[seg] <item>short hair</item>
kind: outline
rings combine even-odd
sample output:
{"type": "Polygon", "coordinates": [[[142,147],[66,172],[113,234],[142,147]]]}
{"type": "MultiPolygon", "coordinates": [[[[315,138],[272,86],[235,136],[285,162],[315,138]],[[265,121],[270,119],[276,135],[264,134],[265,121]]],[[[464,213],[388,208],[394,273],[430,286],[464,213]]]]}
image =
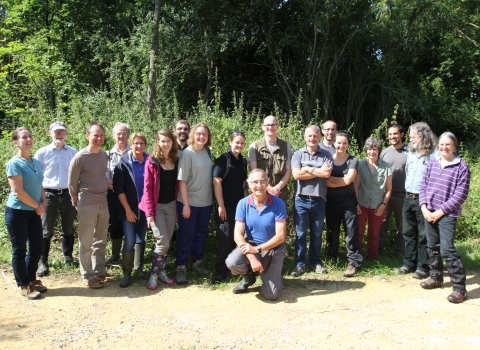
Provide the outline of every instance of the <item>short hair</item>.
{"type": "Polygon", "coordinates": [[[380,154],[381,150],[382,152],[382,143],[378,138],[370,137],[365,141],[364,149],[365,151],[369,149],[376,148],[380,154]]]}
{"type": "Polygon", "coordinates": [[[448,138],[452,141],[455,148],[457,148],[458,144],[458,141],[456,136],[451,132],[447,131],[447,132],[442,133],[439,138],[439,141],[442,137],[446,137],[448,138]]]}
{"type": "Polygon", "coordinates": [[[86,134],[89,134],[92,127],[95,126],[100,127],[103,131],[105,134],[105,130],[104,128],[100,123],[96,122],[92,122],[88,124],[86,128],[86,134]]]}
{"type": "Polygon", "coordinates": [[[130,126],[126,123],[120,122],[116,122],[112,130],[112,134],[115,135],[116,129],[121,126],[124,126],[127,130],[129,136],[131,131],[130,126]]]}
{"type": "Polygon", "coordinates": [[[265,178],[265,180],[269,181],[268,180],[268,176],[266,172],[262,169],[258,168],[254,168],[256,169],[251,170],[248,177],[247,182],[251,183],[251,175],[259,172],[263,173],[263,174],[265,178]]]}
{"type": "Polygon", "coordinates": [[[347,131],[343,130],[337,132],[334,138],[334,140],[335,142],[338,137],[345,137],[347,140],[348,144],[350,144],[350,136],[347,131]]]}
{"type": "Polygon", "coordinates": [[[135,132],[130,136],[129,143],[131,145],[133,145],[133,142],[135,138],[139,138],[142,139],[146,147],[147,143],[147,141],[145,136],[141,133],[135,132]]]}
{"type": "Polygon", "coordinates": [[[329,122],[334,123],[335,127],[336,130],[337,128],[337,123],[332,120],[328,120],[326,121],[323,123],[322,123],[321,127],[322,125],[322,129],[324,128],[325,124],[329,122]]]}
{"type": "Polygon", "coordinates": [[[187,120],[183,119],[180,120],[175,123],[175,129],[176,129],[178,124],[186,124],[190,130],[190,127],[191,129],[189,122],[187,120]]]}
{"type": "Polygon", "coordinates": [[[151,156],[155,159],[161,164],[164,164],[166,158],[170,158],[173,162],[177,161],[179,157],[179,153],[177,140],[171,130],[167,129],[162,129],[157,132],[156,139],[151,156]],[[172,142],[172,147],[167,156],[164,155],[162,150],[158,142],[160,140],[160,136],[164,136],[169,138],[172,142]]]}
{"type": "Polygon", "coordinates": [[[405,131],[404,127],[398,124],[393,124],[389,126],[388,129],[393,128],[399,129],[397,130],[401,133],[405,133],[405,131]]]}
{"type": "Polygon", "coordinates": [[[315,131],[321,135],[321,133],[320,128],[316,125],[311,125],[307,127],[306,127],[305,131],[305,135],[308,129],[309,130],[310,129],[315,131]]]}
{"type": "Polygon", "coordinates": [[[12,141],[16,141],[18,140],[20,136],[20,132],[24,131],[28,131],[31,135],[32,134],[30,130],[31,129],[29,129],[25,127],[17,127],[19,128],[15,129],[12,135],[12,141]]]}
{"type": "Polygon", "coordinates": [[[410,141],[408,148],[412,152],[417,152],[422,155],[426,155],[431,153],[436,147],[438,143],[438,139],[431,129],[427,123],[423,122],[418,122],[410,126],[410,129],[416,130],[416,131],[420,139],[420,141],[415,149],[410,141]]]}
{"type": "Polygon", "coordinates": [[[205,128],[207,131],[208,139],[205,145],[207,147],[211,145],[211,132],[209,128],[206,124],[202,123],[199,123],[195,125],[194,126],[190,131],[189,136],[187,143],[189,146],[193,146],[194,144],[194,140],[195,134],[197,129],[201,127],[205,128]]]}

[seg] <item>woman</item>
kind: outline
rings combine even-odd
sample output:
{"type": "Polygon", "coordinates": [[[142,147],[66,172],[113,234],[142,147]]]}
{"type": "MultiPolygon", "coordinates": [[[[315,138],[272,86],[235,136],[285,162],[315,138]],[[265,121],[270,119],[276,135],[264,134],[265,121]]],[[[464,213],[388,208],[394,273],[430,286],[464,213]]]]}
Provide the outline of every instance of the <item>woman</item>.
{"type": "MultiPolygon", "coordinates": [[[[144,180],[145,164],[146,160],[149,155],[145,152],[146,144],[146,139],[144,135],[140,133],[133,133],[130,138],[130,150],[125,153],[120,159],[115,169],[113,179],[113,184],[114,192],[118,197],[121,206],[118,206],[118,220],[121,221],[125,239],[122,254],[123,278],[120,283],[120,287],[128,287],[130,283],[132,271],[134,267],[135,253],[135,245],[145,245],[145,239],[147,224],[145,214],[138,206],[143,196],[144,188],[144,180]]],[[[142,265],[138,267],[142,270],[142,265]]]]}
{"type": "Polygon", "coordinates": [[[166,266],[167,254],[175,227],[176,215],[176,202],[178,166],[178,147],[176,138],[170,130],[162,129],[158,131],[152,155],[147,159],[145,168],[144,193],[142,200],[139,207],[145,212],[147,225],[152,229],[156,242],[156,246],[152,256],[153,260],[150,278],[147,287],[152,290],[156,290],[158,279],[168,286],[174,285],[174,281],[167,276],[166,271],[166,266]]]}
{"type": "Polygon", "coordinates": [[[176,278],[178,284],[186,284],[186,266],[190,252],[193,263],[193,268],[202,275],[210,273],[203,265],[203,259],[204,247],[208,229],[213,200],[212,189],[212,170],[211,153],[208,147],[211,143],[211,133],[207,125],[201,123],[195,125],[190,132],[188,142],[188,147],[180,154],[178,178],[180,191],[177,204],[178,222],[179,226],[178,230],[176,256],[176,278]]]}
{"type": "Polygon", "coordinates": [[[423,176],[419,194],[419,203],[425,219],[427,242],[427,253],[430,270],[430,279],[421,283],[421,287],[425,289],[441,288],[443,281],[443,259],[445,259],[453,288],[453,292],[446,298],[453,303],[462,303],[467,297],[465,284],[466,278],[464,267],[454,245],[455,232],[457,219],[461,213],[462,205],[468,197],[470,178],[470,172],[468,166],[459,156],[454,153],[458,144],[455,135],[450,132],[444,132],[439,139],[439,149],[440,155],[429,162],[423,176]]]}
{"type": "Polygon", "coordinates": [[[378,255],[378,246],[379,234],[385,213],[385,209],[390,198],[392,186],[392,171],[390,165],[383,160],[379,159],[379,155],[382,149],[382,144],[379,139],[370,137],[366,140],[364,148],[366,152],[367,158],[359,162],[358,167],[358,172],[355,178],[354,186],[357,199],[357,212],[359,235],[359,247],[361,252],[366,224],[368,220],[368,241],[367,260],[374,260],[378,255]]]}
{"type": "Polygon", "coordinates": [[[42,186],[43,172],[41,164],[38,160],[31,157],[30,153],[34,145],[33,136],[27,128],[20,127],[15,130],[12,136],[13,142],[18,149],[17,154],[9,160],[6,166],[6,172],[11,190],[5,211],[5,223],[12,246],[12,267],[16,282],[21,289],[21,294],[31,300],[40,298],[42,293],[46,292],[47,288],[43,285],[41,281],[36,279],[36,273],[43,248],[42,222],[40,216],[44,213],[46,202],[45,193],[42,186]],[[27,252],[27,241],[28,243],[28,255],[27,252]]]}
{"type": "Polygon", "coordinates": [[[357,174],[357,167],[358,163],[357,159],[348,153],[349,139],[347,132],[343,131],[338,131],[335,137],[334,144],[336,152],[333,156],[333,163],[331,176],[327,181],[327,198],[326,215],[327,237],[327,255],[336,259],[338,252],[339,246],[340,226],[343,221],[348,262],[347,269],[344,274],[345,277],[353,277],[363,262],[363,258],[359,250],[358,243],[358,233],[357,212],[356,207],[357,203],[353,181],[357,174]]]}
{"type": "Polygon", "coordinates": [[[236,246],[234,239],[235,213],[238,202],[248,194],[246,183],[247,175],[246,160],[241,154],[245,147],[245,133],[237,131],[230,135],[229,140],[230,150],[216,159],[213,169],[213,182],[215,195],[218,206],[218,210],[216,217],[217,230],[216,231],[218,251],[216,265],[215,267],[216,271],[212,281],[214,283],[221,283],[225,278],[229,270],[224,262],[230,253],[236,246]]]}

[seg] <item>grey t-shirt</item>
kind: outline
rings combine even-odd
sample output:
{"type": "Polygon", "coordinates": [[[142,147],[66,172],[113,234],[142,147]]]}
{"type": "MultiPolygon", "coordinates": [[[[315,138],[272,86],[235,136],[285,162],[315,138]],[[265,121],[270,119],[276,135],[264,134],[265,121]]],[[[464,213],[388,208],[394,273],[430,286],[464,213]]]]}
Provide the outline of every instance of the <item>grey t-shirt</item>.
{"type": "Polygon", "coordinates": [[[336,152],[336,150],[334,146],[328,146],[324,144],[323,139],[319,144],[320,148],[328,152],[333,156],[336,152]]]}
{"type": "Polygon", "coordinates": [[[97,153],[90,152],[85,148],[76,154],[70,163],[68,174],[68,184],[70,195],[73,197],[79,195],[78,205],[87,205],[100,204],[107,201],[107,187],[105,175],[107,171],[107,167],[108,157],[106,152],[101,150],[97,153]]]}
{"type": "MultiPolygon", "coordinates": [[[[205,147],[202,151],[198,151],[190,146],[181,152],[179,162],[178,179],[186,182],[188,190],[188,202],[191,206],[204,207],[212,205],[213,201],[212,184],[212,161],[205,147]]],[[[184,203],[180,191],[177,200],[184,203]]]]}
{"type": "Polygon", "coordinates": [[[377,166],[372,173],[368,165],[368,160],[364,159],[358,163],[358,172],[360,176],[360,184],[358,198],[358,202],[362,207],[373,209],[378,207],[383,201],[387,177],[392,175],[392,171],[390,165],[381,159],[378,160],[377,166]]]}
{"type": "Polygon", "coordinates": [[[405,167],[407,159],[408,151],[408,147],[404,144],[400,149],[396,149],[390,146],[382,151],[379,158],[390,164],[393,173],[392,182],[392,194],[405,195],[406,191],[405,190],[405,167]]]}
{"type": "MultiPolygon", "coordinates": [[[[304,166],[311,166],[319,168],[326,162],[332,166],[332,158],[329,152],[324,150],[319,147],[316,152],[312,155],[309,153],[306,147],[304,147],[294,152],[292,159],[292,169],[300,168],[304,166]]],[[[308,195],[321,197],[326,200],[327,187],[325,178],[320,178],[316,177],[308,180],[296,180],[294,186],[295,192],[295,196],[300,195],[308,195]]]]}

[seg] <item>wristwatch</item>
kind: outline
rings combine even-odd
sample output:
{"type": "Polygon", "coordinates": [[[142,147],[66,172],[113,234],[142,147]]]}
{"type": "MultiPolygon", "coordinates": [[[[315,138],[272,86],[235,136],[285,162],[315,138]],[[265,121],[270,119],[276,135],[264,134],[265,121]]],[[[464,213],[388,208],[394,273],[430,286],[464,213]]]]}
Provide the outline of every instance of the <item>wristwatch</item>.
{"type": "Polygon", "coordinates": [[[261,245],[257,245],[257,249],[260,254],[262,252],[262,248],[261,245]]]}

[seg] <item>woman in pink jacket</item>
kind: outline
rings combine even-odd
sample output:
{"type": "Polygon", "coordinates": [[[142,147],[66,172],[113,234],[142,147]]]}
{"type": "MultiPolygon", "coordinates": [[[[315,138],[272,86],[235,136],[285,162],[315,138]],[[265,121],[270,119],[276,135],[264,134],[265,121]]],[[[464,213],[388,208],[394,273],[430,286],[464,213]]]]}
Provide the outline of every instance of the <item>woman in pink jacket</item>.
{"type": "Polygon", "coordinates": [[[156,241],[156,247],[153,253],[153,261],[150,278],[147,287],[152,290],[157,290],[157,280],[159,279],[169,286],[174,284],[174,281],[168,277],[165,271],[167,253],[175,226],[176,216],[176,195],[178,187],[177,181],[179,152],[176,139],[171,131],[166,129],[162,129],[158,131],[153,151],[150,157],[148,157],[145,165],[144,186],[144,193],[139,208],[145,212],[148,227],[151,227],[156,241]]]}

